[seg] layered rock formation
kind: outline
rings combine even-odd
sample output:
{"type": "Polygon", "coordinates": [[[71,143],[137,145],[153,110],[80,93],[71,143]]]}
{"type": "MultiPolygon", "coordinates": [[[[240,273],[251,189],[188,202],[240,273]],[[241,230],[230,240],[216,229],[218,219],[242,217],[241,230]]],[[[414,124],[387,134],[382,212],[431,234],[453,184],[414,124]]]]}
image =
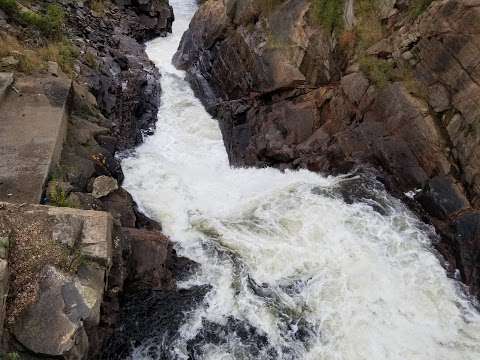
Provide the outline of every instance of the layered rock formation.
{"type": "Polygon", "coordinates": [[[464,0],[366,2],[361,0],[345,2],[344,19],[328,17],[320,2],[307,0],[289,0],[277,2],[261,2],[249,0],[211,0],[201,6],[183,39],[175,59],[176,66],[187,71],[190,82],[211,113],[219,119],[224,139],[231,163],[238,166],[274,166],[280,168],[305,168],[327,174],[349,171],[356,166],[374,166],[381,174],[380,178],[392,192],[409,201],[403,193],[414,194],[426,219],[434,224],[442,237],[437,247],[447,260],[451,275],[458,268],[462,280],[473,294],[480,294],[480,119],[479,54],[480,46],[480,2],[464,0]]]}

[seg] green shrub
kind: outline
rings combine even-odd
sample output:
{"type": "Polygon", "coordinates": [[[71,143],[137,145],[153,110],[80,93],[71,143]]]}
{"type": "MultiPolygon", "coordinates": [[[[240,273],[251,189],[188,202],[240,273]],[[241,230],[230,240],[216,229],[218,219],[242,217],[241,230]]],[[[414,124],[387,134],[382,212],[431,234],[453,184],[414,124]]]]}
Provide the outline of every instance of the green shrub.
{"type": "Polygon", "coordinates": [[[16,0],[0,0],[0,8],[22,25],[26,27],[31,27],[39,31],[44,36],[51,39],[60,39],[62,36],[62,30],[64,23],[65,16],[62,8],[55,4],[48,5],[44,15],[30,10],[20,10],[16,0]]]}
{"type": "Polygon", "coordinates": [[[65,15],[63,9],[59,6],[55,4],[52,4],[47,7],[47,11],[44,17],[42,32],[49,37],[57,38],[61,37],[63,25],[64,25],[65,15]]]}
{"type": "Polygon", "coordinates": [[[421,15],[429,6],[433,1],[434,0],[412,0],[410,4],[409,12],[412,17],[415,18],[421,15]]]}
{"type": "Polygon", "coordinates": [[[59,185],[57,181],[54,181],[54,184],[51,188],[48,194],[47,193],[49,202],[52,206],[61,207],[74,207],[74,204],[68,198],[68,196],[64,189],[59,185]]]}
{"type": "Polygon", "coordinates": [[[355,11],[357,22],[355,29],[356,34],[357,34],[359,50],[363,51],[365,50],[380,40],[385,37],[385,30],[381,20],[380,7],[379,0],[357,0],[355,3],[355,11]]]}
{"type": "Polygon", "coordinates": [[[394,77],[394,68],[393,64],[385,60],[377,58],[373,56],[364,56],[359,61],[361,71],[364,72],[369,79],[371,81],[380,88],[385,87],[394,77]]]}
{"type": "Polygon", "coordinates": [[[8,360],[19,360],[21,359],[20,355],[16,352],[10,352],[5,355],[5,359],[8,360]]]}
{"type": "Polygon", "coordinates": [[[71,42],[64,40],[59,46],[59,51],[58,62],[63,71],[69,75],[73,74],[73,67],[75,59],[78,57],[78,50],[73,46],[71,42]]]}
{"type": "Polygon", "coordinates": [[[42,25],[43,17],[40,15],[32,11],[23,11],[19,12],[18,17],[19,21],[25,26],[29,26],[37,28],[39,30],[42,25]]]}
{"type": "Polygon", "coordinates": [[[18,10],[18,8],[16,0],[0,0],[0,9],[4,11],[6,13],[10,15],[11,15],[15,14],[18,10]]]}
{"type": "Polygon", "coordinates": [[[96,57],[93,53],[88,51],[85,55],[85,63],[90,67],[93,69],[98,69],[98,63],[96,57]]]}
{"type": "Polygon", "coordinates": [[[38,49],[39,57],[44,61],[52,61],[57,62],[64,73],[70,76],[74,74],[74,63],[77,58],[79,54],[78,50],[74,46],[69,40],[64,40],[62,41],[49,43],[46,47],[38,49]]]}
{"type": "Polygon", "coordinates": [[[312,14],[314,21],[324,27],[327,31],[332,32],[336,30],[341,30],[344,25],[344,12],[345,0],[312,0],[312,14]]]}
{"type": "Polygon", "coordinates": [[[47,8],[45,15],[38,14],[32,11],[21,11],[18,16],[21,23],[26,26],[31,26],[35,28],[41,32],[43,36],[53,39],[60,39],[62,36],[62,30],[64,22],[64,13],[62,8],[55,4],[50,4],[47,8]]]}

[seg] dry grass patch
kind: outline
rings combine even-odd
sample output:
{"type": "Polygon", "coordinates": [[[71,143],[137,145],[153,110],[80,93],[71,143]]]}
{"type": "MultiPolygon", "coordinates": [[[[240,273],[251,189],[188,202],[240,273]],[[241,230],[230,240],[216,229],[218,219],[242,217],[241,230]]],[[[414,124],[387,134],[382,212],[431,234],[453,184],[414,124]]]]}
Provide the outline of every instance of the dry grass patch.
{"type": "Polygon", "coordinates": [[[46,69],[48,61],[53,61],[58,63],[63,72],[70,76],[74,75],[74,62],[78,55],[78,51],[70,42],[66,41],[51,42],[47,46],[37,47],[28,47],[24,45],[15,38],[5,34],[0,34],[0,57],[14,56],[19,62],[14,68],[2,68],[0,65],[0,70],[16,70],[20,72],[29,74],[36,71],[40,71],[46,69]]]}
{"type": "Polygon", "coordinates": [[[8,324],[12,324],[17,316],[29,305],[36,300],[38,293],[38,285],[41,272],[48,265],[54,266],[60,270],[71,273],[76,272],[81,261],[80,255],[75,251],[55,241],[52,237],[52,232],[46,220],[42,218],[35,218],[36,215],[30,215],[26,212],[11,212],[7,210],[0,210],[10,212],[6,214],[0,214],[1,228],[10,229],[10,235],[9,266],[11,274],[10,281],[10,291],[7,303],[8,324]]]}

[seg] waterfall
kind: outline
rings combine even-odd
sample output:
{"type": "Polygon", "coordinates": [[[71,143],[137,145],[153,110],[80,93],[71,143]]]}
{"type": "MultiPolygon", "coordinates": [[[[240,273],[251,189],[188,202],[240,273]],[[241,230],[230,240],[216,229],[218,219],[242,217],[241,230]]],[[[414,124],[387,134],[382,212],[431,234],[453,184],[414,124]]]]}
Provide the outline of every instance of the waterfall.
{"type": "Polygon", "coordinates": [[[325,177],[305,170],[280,172],[274,169],[230,168],[218,123],[208,115],[184,78],[185,74],[171,66],[171,59],[196,8],[196,0],[170,0],[176,13],[173,35],[148,42],[147,53],[161,70],[163,94],[156,133],[122,163],[126,178],[124,185],[147,214],[162,222],[165,233],[173,239],[178,253],[201,264],[195,273],[178,284],[180,288],[206,287],[206,295],[195,308],[185,313],[173,336],[150,335],[132,353],[133,359],[270,359],[381,360],[480,360],[480,316],[463,294],[458,283],[447,277],[431,245],[436,235],[397,200],[388,195],[373,178],[353,174],[336,177],[325,177]]]}

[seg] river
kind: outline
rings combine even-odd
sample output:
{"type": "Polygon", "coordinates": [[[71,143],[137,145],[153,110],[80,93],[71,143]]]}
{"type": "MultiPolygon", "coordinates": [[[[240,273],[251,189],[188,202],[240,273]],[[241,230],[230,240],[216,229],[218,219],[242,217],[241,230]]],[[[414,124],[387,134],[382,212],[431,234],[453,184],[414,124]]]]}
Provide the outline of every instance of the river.
{"type": "Polygon", "coordinates": [[[178,253],[201,264],[197,272],[177,285],[183,289],[207,284],[210,289],[204,299],[184,317],[170,343],[155,352],[148,348],[156,339],[144,339],[131,356],[136,359],[265,359],[364,360],[480,360],[480,317],[463,294],[458,283],[448,278],[431,245],[436,236],[397,200],[391,197],[373,180],[357,175],[326,177],[307,171],[280,171],[273,169],[230,168],[217,121],[211,118],[184,79],[185,73],[172,67],[171,60],[197,6],[195,0],[170,0],[176,15],[172,35],[151,41],[147,47],[148,55],[161,71],[163,92],[156,132],[121,163],[126,176],[124,185],[147,214],[162,222],[165,233],[173,239],[178,253]]]}

